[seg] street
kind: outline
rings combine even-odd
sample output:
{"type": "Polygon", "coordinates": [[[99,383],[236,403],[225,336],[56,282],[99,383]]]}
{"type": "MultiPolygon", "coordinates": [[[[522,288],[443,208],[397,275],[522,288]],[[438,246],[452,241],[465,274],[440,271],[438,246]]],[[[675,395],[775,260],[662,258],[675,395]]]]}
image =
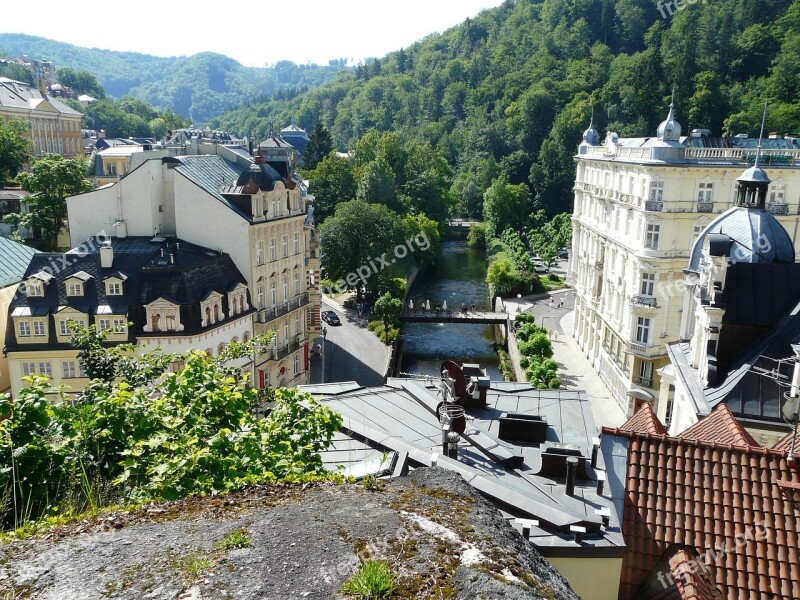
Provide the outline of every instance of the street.
{"type": "MultiPolygon", "coordinates": [[[[323,321],[323,325],[327,331],[327,338],[325,346],[325,383],[354,381],[363,386],[377,386],[382,384],[384,372],[388,358],[389,348],[377,339],[375,335],[366,329],[366,320],[362,320],[363,326],[356,323],[356,312],[352,310],[344,310],[336,304],[323,297],[322,311],[333,310],[339,317],[342,324],[338,326],[329,325],[323,321]]],[[[321,383],[322,359],[314,357],[312,352],[311,365],[311,383],[321,383]]],[[[322,341],[322,337],[314,341],[314,346],[322,341]]]]}

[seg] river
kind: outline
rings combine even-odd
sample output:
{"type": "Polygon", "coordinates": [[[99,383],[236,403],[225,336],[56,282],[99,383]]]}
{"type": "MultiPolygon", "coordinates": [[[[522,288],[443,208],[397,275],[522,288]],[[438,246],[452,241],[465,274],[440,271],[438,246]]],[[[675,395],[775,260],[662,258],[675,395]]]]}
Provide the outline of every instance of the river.
{"type": "MultiPolygon", "coordinates": [[[[408,323],[403,330],[403,353],[401,367],[401,372],[419,375],[439,375],[441,363],[449,359],[461,363],[477,363],[486,368],[491,380],[502,380],[499,368],[499,359],[494,349],[493,325],[408,323]]],[[[485,280],[487,269],[484,250],[469,249],[464,241],[445,241],[436,264],[417,279],[412,287],[410,296],[416,308],[429,299],[432,308],[446,301],[448,310],[458,310],[462,302],[469,306],[473,304],[484,309],[490,307],[489,290],[485,280]]]]}

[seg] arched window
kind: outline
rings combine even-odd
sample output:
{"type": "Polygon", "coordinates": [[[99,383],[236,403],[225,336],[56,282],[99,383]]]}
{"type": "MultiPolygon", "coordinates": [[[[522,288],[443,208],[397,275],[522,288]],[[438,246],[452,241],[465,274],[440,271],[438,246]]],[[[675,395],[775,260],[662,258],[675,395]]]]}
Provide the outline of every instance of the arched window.
{"type": "Polygon", "coordinates": [[[157,313],[151,316],[151,327],[154,332],[156,331],[160,331],[160,314],[157,313]]]}
{"type": "Polygon", "coordinates": [[[218,346],[217,352],[218,356],[222,355],[224,353],[225,347],[225,343],[220,343],[218,346]]]}
{"type": "Polygon", "coordinates": [[[211,324],[211,314],[210,307],[206,306],[205,309],[205,321],[204,325],[208,326],[207,325],[211,324]]]}
{"type": "Polygon", "coordinates": [[[244,295],[240,295],[238,299],[238,313],[240,313],[244,312],[244,295]]]}
{"type": "Polygon", "coordinates": [[[221,320],[220,317],[220,313],[219,304],[214,303],[214,322],[217,322],[221,320]]]}
{"type": "Polygon", "coordinates": [[[247,343],[250,339],[250,335],[249,332],[245,332],[243,335],[243,343],[247,343]]]}

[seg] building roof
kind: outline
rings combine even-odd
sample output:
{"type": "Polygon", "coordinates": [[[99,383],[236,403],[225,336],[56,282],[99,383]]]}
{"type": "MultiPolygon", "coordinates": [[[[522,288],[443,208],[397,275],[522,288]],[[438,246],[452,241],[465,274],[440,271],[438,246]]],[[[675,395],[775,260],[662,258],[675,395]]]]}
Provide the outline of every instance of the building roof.
{"type": "Polygon", "coordinates": [[[688,270],[698,272],[704,243],[709,234],[725,234],[732,240],[727,256],[737,263],[795,263],[794,245],[790,236],[778,220],[768,210],[736,206],[731,208],[713,220],[698,237],[692,248],[688,270]]]}
{"type": "MultiPolygon", "coordinates": [[[[718,405],[710,414],[679,434],[680,439],[714,442],[725,445],[746,446],[756,447],[760,446],[733,415],[725,403],[718,405]]],[[[622,429],[627,429],[623,425],[622,429]]]]}
{"type": "MultiPolygon", "coordinates": [[[[176,239],[131,237],[122,239],[112,238],[113,263],[110,268],[102,267],[99,240],[91,240],[66,253],[38,253],[32,258],[23,278],[37,277],[41,273],[45,275],[44,296],[38,297],[17,292],[9,305],[9,314],[48,316],[52,320],[55,314],[68,307],[89,315],[104,314],[127,315],[134,324],[129,330],[129,341],[133,343],[146,324],[144,305],[163,297],[181,307],[180,319],[184,328],[183,335],[204,331],[199,302],[210,290],[222,294],[222,313],[229,314],[226,293],[240,283],[246,286],[246,281],[228,255],[176,239]],[[64,281],[76,277],[85,282],[83,296],[68,296],[64,281]],[[124,280],[121,295],[107,295],[105,281],[111,275],[124,280]]],[[[39,344],[25,344],[24,350],[56,349],[60,347],[53,336],[39,344]]],[[[17,344],[14,327],[8,327],[6,335],[6,346],[11,351],[24,348],[17,344]]],[[[50,331],[56,331],[52,321],[50,331]]]]}
{"type": "MultiPolygon", "coordinates": [[[[619,599],[652,598],[646,586],[652,584],[655,575],[677,546],[691,549],[692,553],[706,559],[711,577],[726,599],[755,598],[800,599],[800,552],[797,542],[800,520],[797,504],[787,501],[787,491],[800,482],[800,473],[797,462],[788,462],[785,453],[763,448],[728,445],[607,428],[603,428],[602,446],[610,480],[625,484],[612,486],[616,500],[623,504],[623,533],[628,549],[623,559],[619,599]]],[[[694,598],[715,597],[697,593],[694,598]]]]}
{"type": "Polygon", "coordinates": [[[597,474],[590,462],[597,432],[585,393],[576,391],[539,391],[523,383],[489,382],[486,409],[467,409],[469,425],[460,442],[458,460],[441,455],[441,426],[435,412],[441,397],[437,395],[438,386],[422,380],[390,378],[383,387],[363,388],[354,383],[299,386],[344,417],[342,432],[374,449],[360,449],[366,460],[375,460],[374,450],[406,454],[412,467],[430,464],[431,456],[437,453],[439,466],[458,472],[468,483],[496,502],[507,519],[513,522],[518,518],[537,519],[540,525],[532,527],[530,540],[545,556],[621,556],[623,549],[614,507],[608,495],[597,495],[597,474]],[[518,444],[500,438],[500,417],[510,413],[541,416],[546,420],[546,442],[518,444]],[[579,457],[579,473],[574,496],[566,496],[565,488],[567,452],[579,457]],[[580,543],[574,541],[573,526],[588,529],[580,543]],[[510,457],[520,457],[521,464],[514,461],[505,462],[510,457]]]}
{"type": "Polygon", "coordinates": [[[0,289],[12,285],[21,281],[33,257],[38,251],[34,249],[15,242],[8,239],[0,237],[0,289]]]}
{"type": "Polygon", "coordinates": [[[220,191],[224,187],[234,185],[244,170],[242,166],[227,160],[217,155],[185,155],[163,160],[178,163],[176,170],[227,206],[236,212],[247,218],[252,217],[243,212],[225,198],[220,191]]]}
{"type": "Polygon", "coordinates": [[[11,108],[34,109],[46,100],[58,113],[69,115],[79,116],[82,114],[50,95],[43,95],[38,88],[31,86],[27,84],[4,77],[0,77],[0,105],[11,108]]]}
{"type": "Polygon", "coordinates": [[[653,434],[653,435],[666,434],[667,430],[657,417],[650,404],[651,403],[643,403],[640,409],[619,428],[628,431],[653,434]]]}
{"type": "Polygon", "coordinates": [[[795,431],[790,431],[787,435],[780,440],[773,446],[773,450],[787,452],[787,453],[792,450],[793,442],[794,440],[794,445],[795,453],[800,453],[800,433],[796,433],[795,431]]]}

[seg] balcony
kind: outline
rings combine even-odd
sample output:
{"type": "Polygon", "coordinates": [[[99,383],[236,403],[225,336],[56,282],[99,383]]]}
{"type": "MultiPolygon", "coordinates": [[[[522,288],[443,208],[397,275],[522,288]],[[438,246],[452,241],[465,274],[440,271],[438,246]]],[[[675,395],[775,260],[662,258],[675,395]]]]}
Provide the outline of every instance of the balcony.
{"type": "Polygon", "coordinates": [[[256,318],[256,322],[262,324],[267,323],[290,312],[308,304],[309,302],[309,294],[306,292],[299,295],[287,302],[273,307],[267,308],[259,309],[256,318]]]}
{"type": "Polygon", "coordinates": [[[627,345],[627,352],[634,355],[647,358],[651,358],[664,355],[666,352],[663,346],[654,346],[650,344],[635,342],[629,342],[627,345]]]}
{"type": "Polygon", "coordinates": [[[778,215],[789,215],[789,205],[785,203],[776,203],[772,202],[767,205],[768,210],[771,214],[778,215]]]}
{"type": "Polygon", "coordinates": [[[663,201],[649,200],[645,202],[645,210],[649,212],[662,212],[663,208],[663,201]]]}
{"type": "Polygon", "coordinates": [[[643,306],[653,308],[657,308],[657,298],[652,296],[640,295],[635,295],[631,297],[631,303],[636,306],[643,306]]]}
{"type": "Polygon", "coordinates": [[[653,377],[649,377],[635,376],[633,381],[638,385],[642,386],[653,389],[653,377]]]}
{"type": "Polygon", "coordinates": [[[713,212],[714,208],[714,203],[710,201],[697,201],[697,213],[709,213],[713,212]]]}
{"type": "Polygon", "coordinates": [[[301,345],[299,336],[295,336],[293,339],[281,346],[269,349],[266,354],[273,360],[280,360],[299,349],[301,345]]]}

